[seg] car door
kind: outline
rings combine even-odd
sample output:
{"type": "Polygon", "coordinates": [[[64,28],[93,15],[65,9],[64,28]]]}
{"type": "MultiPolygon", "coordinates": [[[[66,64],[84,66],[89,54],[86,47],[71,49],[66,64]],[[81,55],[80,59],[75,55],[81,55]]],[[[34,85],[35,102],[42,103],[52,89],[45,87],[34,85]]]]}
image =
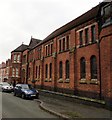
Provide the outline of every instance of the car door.
{"type": "Polygon", "coordinates": [[[22,92],[22,86],[20,86],[22,85],[18,86],[18,95],[21,96],[22,92]]]}
{"type": "Polygon", "coordinates": [[[20,86],[19,84],[15,86],[14,91],[16,94],[16,95],[20,95],[21,84],[20,86]]]}

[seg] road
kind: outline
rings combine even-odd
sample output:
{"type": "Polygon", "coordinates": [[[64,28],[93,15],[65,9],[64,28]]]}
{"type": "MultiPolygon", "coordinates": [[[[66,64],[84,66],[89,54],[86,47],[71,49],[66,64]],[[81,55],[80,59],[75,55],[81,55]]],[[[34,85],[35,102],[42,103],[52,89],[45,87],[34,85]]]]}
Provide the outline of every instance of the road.
{"type": "Polygon", "coordinates": [[[37,101],[31,100],[26,100],[19,98],[21,97],[16,97],[12,95],[14,94],[6,93],[2,93],[2,117],[5,118],[57,118],[57,117],[40,109],[39,107],[39,103],[35,102],[37,101]]]}

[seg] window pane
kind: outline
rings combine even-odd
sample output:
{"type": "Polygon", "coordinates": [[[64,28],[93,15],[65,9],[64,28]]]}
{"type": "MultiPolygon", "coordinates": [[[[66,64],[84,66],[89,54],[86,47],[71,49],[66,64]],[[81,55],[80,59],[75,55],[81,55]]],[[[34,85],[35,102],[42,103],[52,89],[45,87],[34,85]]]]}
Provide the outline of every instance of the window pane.
{"type": "Polygon", "coordinates": [[[95,26],[92,26],[91,29],[92,38],[92,42],[95,42],[96,40],[96,35],[95,30],[95,26]]]}
{"type": "Polygon", "coordinates": [[[38,75],[38,67],[36,65],[36,79],[38,75]]]}
{"type": "Polygon", "coordinates": [[[51,56],[53,52],[53,44],[51,44],[51,56]]]}
{"type": "Polygon", "coordinates": [[[66,64],[66,78],[69,78],[69,61],[67,59],[66,64]]]}
{"type": "Polygon", "coordinates": [[[40,78],[40,64],[39,67],[38,78],[40,78]]]}
{"type": "Polygon", "coordinates": [[[46,74],[45,76],[47,79],[48,75],[48,65],[46,63],[46,74]]]}
{"type": "Polygon", "coordinates": [[[14,63],[16,61],[17,57],[17,55],[14,55],[14,63]]]}
{"type": "Polygon", "coordinates": [[[93,56],[91,58],[91,79],[97,79],[97,63],[96,58],[97,57],[93,56]]]}
{"type": "Polygon", "coordinates": [[[87,45],[88,41],[88,29],[89,28],[85,29],[85,42],[87,45]]]}
{"type": "Polygon", "coordinates": [[[50,63],[50,67],[48,68],[50,68],[49,73],[49,77],[52,78],[52,63],[50,63]]]}
{"type": "Polygon", "coordinates": [[[59,51],[61,51],[61,40],[59,40],[59,51]]]}
{"type": "Polygon", "coordinates": [[[46,57],[47,55],[47,45],[46,47],[46,57]]]}
{"type": "Polygon", "coordinates": [[[20,55],[18,55],[17,60],[17,62],[20,62],[20,55]]]}
{"type": "Polygon", "coordinates": [[[85,58],[81,58],[80,63],[80,73],[81,79],[84,78],[86,78],[86,67],[85,58]]]}
{"type": "Polygon", "coordinates": [[[62,65],[62,60],[59,65],[59,77],[62,78],[62,68],[63,70],[62,65]]]}
{"type": "Polygon", "coordinates": [[[69,49],[69,36],[67,36],[66,41],[66,49],[69,49]]]}
{"type": "Polygon", "coordinates": [[[50,45],[48,45],[48,55],[50,55],[50,45]]]}
{"type": "Polygon", "coordinates": [[[63,52],[65,49],[65,38],[63,38],[63,52]]]}
{"type": "Polygon", "coordinates": [[[83,31],[80,31],[79,33],[80,45],[84,44],[83,43],[83,31]]]}

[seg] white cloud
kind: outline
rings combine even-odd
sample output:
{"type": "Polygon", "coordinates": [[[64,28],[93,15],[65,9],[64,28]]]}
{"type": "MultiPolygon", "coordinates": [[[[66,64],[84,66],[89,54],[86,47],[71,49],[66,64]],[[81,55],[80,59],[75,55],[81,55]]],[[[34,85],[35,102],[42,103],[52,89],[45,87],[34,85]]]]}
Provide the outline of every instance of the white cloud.
{"type": "Polygon", "coordinates": [[[23,42],[27,44],[29,44],[30,38],[32,36],[39,39],[43,39],[56,29],[69,22],[90,9],[103,0],[91,0],[91,3],[90,0],[77,0],[79,1],[73,0],[1,0],[0,3],[0,64],[3,60],[4,61],[9,58],[10,58],[10,52],[20,45],[23,42]]]}

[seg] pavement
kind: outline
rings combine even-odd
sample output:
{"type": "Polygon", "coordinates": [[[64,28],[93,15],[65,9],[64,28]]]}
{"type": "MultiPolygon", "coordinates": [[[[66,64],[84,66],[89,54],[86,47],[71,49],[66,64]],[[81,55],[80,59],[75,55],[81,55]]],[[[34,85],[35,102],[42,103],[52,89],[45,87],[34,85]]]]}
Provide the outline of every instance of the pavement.
{"type": "MultiPolygon", "coordinates": [[[[93,106],[95,105],[91,105],[91,103],[87,104],[85,104],[79,100],[79,102],[77,102],[77,101],[73,99],[73,96],[70,98],[70,95],[67,95],[69,96],[63,94],[62,96],[62,94],[49,91],[45,91],[45,90],[40,92],[40,98],[36,101],[39,102],[40,102],[40,107],[45,110],[53,114],[58,116],[58,117],[66,119],[70,119],[70,120],[74,119],[74,118],[79,120],[79,118],[87,118],[85,119],[89,118],[96,119],[98,118],[102,120],[105,119],[112,120],[112,111],[109,110],[101,107],[102,106],[97,106],[99,105],[93,106]],[[71,99],[69,99],[67,98],[69,98],[71,99]]],[[[96,102],[95,100],[91,100],[91,102],[95,103],[95,101],[97,105],[97,103],[98,102],[98,104],[105,104],[101,101],[99,101],[96,102]]]]}

